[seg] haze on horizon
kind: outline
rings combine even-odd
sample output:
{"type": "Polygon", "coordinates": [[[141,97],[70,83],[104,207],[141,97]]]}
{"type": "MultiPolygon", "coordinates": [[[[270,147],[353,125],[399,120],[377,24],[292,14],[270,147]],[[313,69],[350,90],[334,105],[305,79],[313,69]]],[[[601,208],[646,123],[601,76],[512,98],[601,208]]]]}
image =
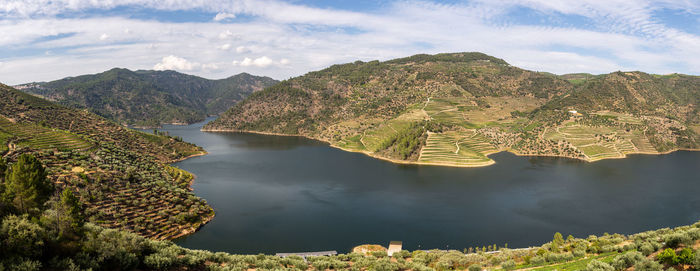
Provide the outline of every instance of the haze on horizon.
{"type": "Polygon", "coordinates": [[[561,0],[383,1],[330,1],[312,0],[278,1],[251,0],[233,1],[126,0],[118,1],[66,0],[62,1],[36,0],[30,1],[0,0],[0,82],[10,84],[53,80],[76,75],[101,72],[113,68],[175,70],[208,78],[222,78],[242,72],[284,79],[336,64],[361,60],[385,60],[421,53],[476,51],[502,58],[511,64],[523,68],[560,74],[573,72],[606,73],[618,70],[634,70],[662,74],[673,73],[700,74],[700,2],[685,0],[602,1],[598,0],[567,1],[561,0]]]}

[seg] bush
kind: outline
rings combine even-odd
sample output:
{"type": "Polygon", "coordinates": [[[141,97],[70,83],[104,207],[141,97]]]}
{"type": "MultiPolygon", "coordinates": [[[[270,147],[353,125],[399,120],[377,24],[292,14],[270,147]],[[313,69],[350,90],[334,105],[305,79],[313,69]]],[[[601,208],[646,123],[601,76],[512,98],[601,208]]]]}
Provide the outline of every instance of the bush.
{"type": "MultiPolygon", "coordinates": [[[[684,248],[678,255],[677,259],[674,261],[678,264],[685,264],[689,265],[694,263],[693,262],[695,257],[695,255],[694,251],[689,248],[684,248]]],[[[700,269],[700,266],[696,266],[696,269],[700,269]]]]}
{"type": "Polygon", "coordinates": [[[638,250],[646,256],[647,256],[654,252],[655,250],[655,248],[649,243],[647,242],[639,246],[638,250]]]}
{"type": "Polygon", "coordinates": [[[644,260],[639,262],[634,265],[634,267],[635,271],[662,271],[662,266],[660,263],[646,259],[644,260]]]}
{"type": "Polygon", "coordinates": [[[610,265],[606,263],[596,260],[591,260],[587,265],[585,269],[587,271],[614,271],[615,269],[610,265]]]}
{"type": "Polygon", "coordinates": [[[673,265],[677,264],[678,258],[678,257],[673,249],[669,248],[667,248],[661,253],[657,255],[656,259],[662,263],[673,265]]]}
{"type": "Polygon", "coordinates": [[[455,269],[455,267],[459,266],[463,266],[467,264],[467,261],[465,256],[463,253],[455,251],[450,251],[450,252],[443,254],[437,261],[437,266],[446,269],[455,269]]]}
{"type": "Polygon", "coordinates": [[[540,265],[545,263],[545,259],[541,256],[537,255],[539,256],[535,256],[530,259],[530,263],[534,265],[540,265]]]}
{"type": "Polygon", "coordinates": [[[387,257],[387,252],[385,251],[372,251],[370,254],[375,257],[380,258],[387,257]]]}
{"type": "Polygon", "coordinates": [[[671,248],[676,248],[680,246],[681,245],[690,245],[692,244],[692,240],[690,236],[686,233],[684,232],[677,232],[679,233],[674,233],[666,235],[663,239],[667,246],[671,248]]]}
{"type": "Polygon", "coordinates": [[[405,259],[410,257],[411,255],[412,254],[408,251],[406,250],[402,250],[398,252],[397,252],[392,255],[392,257],[398,259],[400,258],[405,259]]]}
{"type": "Polygon", "coordinates": [[[372,266],[372,270],[379,271],[395,271],[399,269],[398,264],[392,262],[387,258],[383,258],[376,260],[372,266]]]}
{"type": "Polygon", "coordinates": [[[28,220],[27,216],[20,217],[12,215],[4,219],[0,227],[0,253],[4,256],[10,256],[14,255],[31,257],[40,256],[44,245],[43,239],[45,235],[45,230],[40,226],[28,220]]]}
{"type": "Polygon", "coordinates": [[[612,265],[616,270],[623,270],[630,267],[634,266],[637,262],[641,261],[645,258],[643,254],[637,251],[632,251],[634,252],[630,252],[620,255],[616,256],[613,260],[612,265]]]}
{"type": "Polygon", "coordinates": [[[473,264],[468,267],[468,271],[481,271],[483,269],[481,265],[479,264],[473,264]]]}
{"type": "Polygon", "coordinates": [[[501,264],[501,267],[506,270],[511,270],[515,269],[516,265],[515,261],[511,259],[506,261],[501,264]]]}

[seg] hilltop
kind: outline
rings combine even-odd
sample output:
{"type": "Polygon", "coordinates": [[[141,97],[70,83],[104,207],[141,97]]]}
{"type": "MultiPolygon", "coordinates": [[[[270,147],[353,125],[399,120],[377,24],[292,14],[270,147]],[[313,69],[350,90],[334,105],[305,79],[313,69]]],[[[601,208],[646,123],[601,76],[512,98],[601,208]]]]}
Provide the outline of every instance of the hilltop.
{"type": "Polygon", "coordinates": [[[198,227],[212,218],[214,213],[204,200],[195,196],[189,188],[194,176],[187,172],[168,165],[175,161],[206,153],[202,148],[161,133],[150,134],[126,128],[114,122],[86,111],[73,109],[24,93],[0,83],[0,153],[3,159],[10,164],[17,162],[19,157],[26,154],[35,157],[45,165],[48,178],[59,191],[72,191],[86,207],[87,220],[101,226],[125,230],[156,239],[172,239],[195,231],[198,227]]]}
{"type": "Polygon", "coordinates": [[[188,124],[204,120],[205,117],[221,113],[252,93],[278,82],[272,78],[255,76],[245,73],[218,80],[212,80],[173,71],[159,71],[145,70],[131,71],[127,69],[116,68],[101,73],[67,78],[49,82],[30,83],[16,86],[20,90],[72,107],[85,108],[99,115],[123,124],[151,127],[156,127],[165,123],[188,124]]]}
{"type": "Polygon", "coordinates": [[[375,157],[397,162],[457,166],[482,166],[494,163],[486,155],[507,150],[520,155],[559,156],[592,161],[610,158],[621,158],[634,153],[663,153],[680,149],[699,149],[700,115],[697,107],[700,94],[700,77],[676,74],[664,76],[635,72],[617,72],[603,75],[575,74],[559,75],[529,71],[512,66],[503,60],[480,53],[452,53],[432,55],[419,55],[387,61],[356,62],[334,66],[284,81],[253,94],[204,127],[203,131],[236,131],[299,135],[321,140],[348,151],[364,152],[375,157]]]}

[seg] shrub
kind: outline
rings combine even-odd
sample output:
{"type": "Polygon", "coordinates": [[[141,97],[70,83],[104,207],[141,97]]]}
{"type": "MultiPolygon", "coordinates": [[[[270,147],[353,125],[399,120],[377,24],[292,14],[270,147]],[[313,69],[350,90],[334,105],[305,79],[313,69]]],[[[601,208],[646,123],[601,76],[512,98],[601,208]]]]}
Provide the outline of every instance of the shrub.
{"type": "Polygon", "coordinates": [[[516,265],[515,261],[511,259],[506,261],[501,264],[501,267],[506,270],[511,270],[515,269],[516,265]]]}
{"type": "Polygon", "coordinates": [[[655,250],[655,248],[649,243],[647,242],[639,246],[638,250],[646,256],[647,256],[654,252],[655,250]]]}
{"type": "Polygon", "coordinates": [[[614,271],[615,269],[610,265],[606,263],[596,260],[591,260],[587,265],[585,269],[587,271],[614,271]]]}
{"type": "Polygon", "coordinates": [[[483,269],[481,265],[479,264],[473,264],[468,267],[468,271],[481,271],[483,269]]]}
{"type": "Polygon", "coordinates": [[[376,260],[372,266],[372,270],[379,271],[395,271],[399,269],[398,264],[392,262],[387,258],[383,258],[376,260]]]}
{"type": "Polygon", "coordinates": [[[530,263],[534,265],[540,265],[544,263],[545,263],[545,259],[541,256],[535,256],[530,259],[530,263]]]}
{"type": "Polygon", "coordinates": [[[677,232],[679,233],[674,233],[666,235],[665,235],[663,239],[666,244],[666,246],[673,248],[677,248],[678,247],[682,244],[683,245],[690,245],[692,244],[692,240],[688,234],[684,232],[677,232]]]}
{"type": "Polygon", "coordinates": [[[20,217],[12,215],[6,217],[2,222],[0,229],[0,254],[7,256],[15,255],[20,256],[34,257],[40,255],[44,245],[43,239],[45,235],[45,230],[40,226],[28,220],[27,216],[20,217]]]}
{"type": "Polygon", "coordinates": [[[467,262],[466,258],[464,254],[456,251],[450,251],[450,252],[443,254],[437,261],[437,266],[441,267],[445,269],[454,269],[458,266],[462,266],[467,264],[467,262]]]}
{"type": "Polygon", "coordinates": [[[410,257],[411,255],[412,254],[408,251],[406,250],[402,250],[398,252],[397,252],[392,255],[393,258],[400,258],[404,259],[410,257]]]}
{"type": "Polygon", "coordinates": [[[634,266],[637,262],[641,261],[645,258],[643,254],[637,251],[632,251],[634,252],[630,252],[620,255],[616,256],[613,260],[612,265],[616,270],[621,270],[634,266]]]}
{"type": "MultiPolygon", "coordinates": [[[[695,258],[695,254],[693,250],[689,248],[684,248],[678,255],[677,259],[674,261],[678,264],[689,264],[687,265],[693,264],[694,258],[695,258]]],[[[700,266],[696,266],[696,269],[700,269],[700,266]]]]}
{"type": "Polygon", "coordinates": [[[646,259],[635,264],[634,267],[635,271],[660,271],[662,270],[662,266],[660,263],[646,259]]]}
{"type": "Polygon", "coordinates": [[[387,257],[387,252],[385,251],[372,251],[370,254],[375,257],[380,258],[387,257]]]}
{"type": "Polygon", "coordinates": [[[657,255],[656,259],[661,262],[666,264],[673,265],[677,264],[678,258],[678,257],[673,249],[669,248],[667,248],[661,253],[657,255]]]}

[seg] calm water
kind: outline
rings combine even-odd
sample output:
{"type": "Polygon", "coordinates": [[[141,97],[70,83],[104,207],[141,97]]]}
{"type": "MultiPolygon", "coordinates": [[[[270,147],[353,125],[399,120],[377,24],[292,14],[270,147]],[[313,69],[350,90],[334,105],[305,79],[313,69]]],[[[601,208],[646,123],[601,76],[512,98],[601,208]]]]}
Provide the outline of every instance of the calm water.
{"type": "Polygon", "coordinates": [[[550,241],[555,231],[580,237],[607,232],[632,233],[663,227],[690,224],[700,220],[700,152],[678,152],[662,156],[636,155],[626,159],[588,163],[564,159],[518,157],[508,153],[493,154],[496,165],[482,168],[459,168],[397,165],[368,157],[362,154],[345,152],[316,141],[301,138],[229,133],[204,133],[199,131],[201,123],[189,126],[168,126],[165,130],[205,148],[210,154],[181,162],[176,165],[198,175],[193,187],[196,194],[206,199],[216,212],[216,218],[198,232],[175,242],[185,247],[237,253],[264,253],[333,250],[346,252],[356,245],[370,243],[386,245],[392,240],[401,240],[408,249],[448,248],[452,249],[508,243],[510,247],[524,247],[550,241]]]}

